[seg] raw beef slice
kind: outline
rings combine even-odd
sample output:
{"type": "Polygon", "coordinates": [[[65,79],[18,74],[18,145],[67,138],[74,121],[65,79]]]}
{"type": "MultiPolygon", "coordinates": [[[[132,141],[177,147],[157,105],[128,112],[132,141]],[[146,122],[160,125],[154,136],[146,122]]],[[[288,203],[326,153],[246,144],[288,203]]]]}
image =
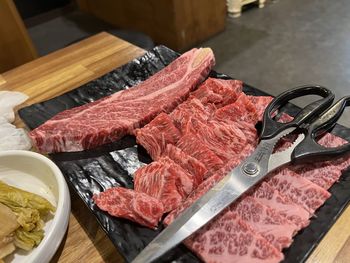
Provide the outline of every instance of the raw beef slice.
{"type": "Polygon", "coordinates": [[[143,82],[129,89],[121,91],[109,96],[88,104],[61,112],[37,128],[33,130],[30,134],[35,146],[42,152],[48,152],[79,151],[96,147],[103,144],[117,140],[127,134],[133,134],[134,129],[141,127],[150,121],[157,115],[162,112],[169,112],[189,96],[190,91],[196,88],[198,84],[204,80],[210,71],[214,63],[214,56],[210,48],[203,48],[201,49],[193,49],[187,52],[174,61],[172,63],[143,82]]]}
{"type": "Polygon", "coordinates": [[[273,245],[279,250],[289,247],[292,242],[292,238],[296,233],[298,231],[298,227],[293,223],[275,211],[268,207],[262,204],[257,200],[253,197],[249,196],[243,196],[242,198],[230,206],[230,210],[237,213],[245,222],[251,226],[254,231],[258,233],[265,238],[273,245]]]}
{"type": "Polygon", "coordinates": [[[187,133],[189,134],[184,135],[178,142],[176,146],[182,150],[182,151],[195,158],[204,164],[209,172],[212,172],[221,168],[224,163],[223,162],[218,156],[214,153],[200,140],[199,140],[195,134],[187,133]]]}
{"type": "Polygon", "coordinates": [[[179,139],[180,139],[181,135],[180,131],[175,127],[172,121],[168,115],[164,113],[161,113],[148,124],[143,127],[143,128],[135,130],[136,139],[138,144],[142,145],[147,151],[153,160],[157,160],[162,154],[165,149],[167,144],[176,144],[179,139]]]}
{"type": "Polygon", "coordinates": [[[249,195],[254,197],[258,201],[274,210],[292,222],[299,227],[298,231],[299,230],[305,227],[309,224],[310,213],[303,208],[302,206],[298,205],[265,182],[262,183],[250,191],[249,190],[249,195]]]}
{"type": "Polygon", "coordinates": [[[106,211],[111,215],[114,216],[128,219],[150,228],[156,228],[160,219],[164,212],[164,208],[162,202],[156,199],[145,194],[136,192],[133,190],[120,187],[114,187],[93,196],[93,199],[96,204],[101,210],[106,211]]]}
{"type": "Polygon", "coordinates": [[[200,140],[225,163],[229,160],[236,157],[236,156],[243,149],[247,142],[245,134],[234,124],[229,125],[215,121],[209,121],[205,123],[192,118],[191,123],[192,128],[191,129],[192,133],[196,135],[199,140],[200,140]]]}
{"type": "MultiPolygon", "coordinates": [[[[342,173],[342,171],[348,167],[350,163],[350,156],[343,156],[345,157],[340,157],[326,161],[317,161],[319,162],[311,161],[313,162],[297,165],[289,166],[289,169],[301,176],[320,186],[325,189],[329,189],[340,177],[342,173]]],[[[319,139],[318,143],[326,147],[337,147],[349,142],[341,138],[330,133],[327,133],[319,139]]],[[[291,146],[292,142],[296,139],[297,136],[289,136],[282,138],[276,147],[278,152],[286,149],[291,146]]],[[[289,116],[288,114],[282,113],[279,119],[279,121],[284,123],[293,120],[293,117],[289,116]]]]}
{"type": "Polygon", "coordinates": [[[273,99],[273,97],[269,96],[249,96],[249,97],[256,108],[258,113],[258,118],[260,122],[263,118],[263,115],[265,111],[266,108],[273,99]]]}
{"type": "Polygon", "coordinates": [[[238,157],[231,160],[220,169],[216,171],[213,175],[204,181],[184,200],[179,207],[167,215],[163,222],[165,225],[169,225],[178,215],[192,204],[207,192],[220,180],[225,176],[226,176],[228,172],[238,165],[243,159],[250,155],[254,148],[248,144],[242,151],[238,157]]]}
{"type": "Polygon", "coordinates": [[[173,145],[169,144],[168,144],[163,154],[163,156],[167,156],[177,164],[179,165],[191,175],[193,176],[193,187],[195,188],[201,183],[202,183],[205,173],[206,175],[207,170],[204,165],[204,164],[184,152],[180,149],[173,145]]]}
{"type": "Polygon", "coordinates": [[[285,256],[273,246],[265,239],[256,233],[254,231],[250,226],[235,213],[230,211],[225,211],[201,229],[184,241],[185,245],[201,258],[204,262],[217,263],[225,262],[226,263],[265,263],[280,262],[285,256]]]}
{"type": "Polygon", "coordinates": [[[183,199],[193,190],[193,178],[184,170],[170,159],[166,157],[159,158],[159,160],[140,168],[134,173],[134,189],[135,191],[144,193],[157,199],[163,203],[164,207],[164,212],[168,212],[178,207],[183,199]]]}
{"type": "Polygon", "coordinates": [[[246,136],[247,142],[255,145],[258,141],[257,132],[255,126],[258,121],[259,116],[257,110],[255,106],[249,98],[248,96],[243,93],[241,93],[235,102],[227,105],[217,110],[214,115],[214,120],[225,123],[229,125],[234,125],[242,131],[246,136]]]}
{"type": "Polygon", "coordinates": [[[179,105],[170,115],[170,116],[174,123],[176,127],[180,129],[183,134],[186,134],[190,129],[187,124],[193,119],[200,120],[204,122],[211,118],[217,108],[212,104],[207,105],[203,105],[201,101],[195,98],[192,98],[179,105]]]}
{"type": "Polygon", "coordinates": [[[288,197],[296,203],[303,206],[304,208],[312,214],[330,197],[330,193],[321,187],[302,177],[290,170],[285,168],[285,169],[274,171],[269,178],[265,181],[275,189],[280,191],[284,195],[288,197]]]}
{"type": "Polygon", "coordinates": [[[253,103],[249,97],[243,93],[241,93],[235,102],[227,105],[219,109],[215,113],[215,119],[219,120],[223,122],[227,122],[228,124],[238,122],[252,123],[255,124],[257,123],[259,118],[257,108],[253,103]]]}
{"type": "Polygon", "coordinates": [[[209,78],[200,85],[198,89],[191,94],[191,97],[197,98],[204,104],[210,103],[214,104],[218,107],[222,107],[235,101],[238,96],[242,91],[243,82],[239,80],[226,80],[213,78],[209,78]]]}

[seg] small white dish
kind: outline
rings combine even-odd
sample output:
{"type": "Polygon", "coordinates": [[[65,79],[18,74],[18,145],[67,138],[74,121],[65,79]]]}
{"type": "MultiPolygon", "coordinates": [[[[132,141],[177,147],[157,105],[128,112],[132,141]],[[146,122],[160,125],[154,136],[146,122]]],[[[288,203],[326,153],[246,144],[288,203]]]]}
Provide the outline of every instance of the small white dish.
{"type": "Polygon", "coordinates": [[[64,236],[68,226],[71,204],[69,192],[66,182],[60,170],[51,160],[44,156],[34,152],[18,150],[13,150],[9,151],[4,151],[0,152],[0,179],[8,184],[19,188],[42,196],[52,203],[56,208],[54,215],[44,224],[45,235],[39,246],[28,252],[18,249],[13,254],[6,257],[5,262],[18,263],[45,263],[49,262],[57,250],[64,236]]]}

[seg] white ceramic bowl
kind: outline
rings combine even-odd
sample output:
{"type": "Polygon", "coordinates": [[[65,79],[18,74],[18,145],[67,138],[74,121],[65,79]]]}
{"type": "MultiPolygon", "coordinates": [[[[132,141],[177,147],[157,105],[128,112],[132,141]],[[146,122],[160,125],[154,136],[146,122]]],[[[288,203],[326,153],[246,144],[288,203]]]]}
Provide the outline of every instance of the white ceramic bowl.
{"type": "Polygon", "coordinates": [[[49,262],[52,257],[58,248],[64,236],[67,229],[69,218],[71,202],[68,188],[64,178],[58,167],[48,158],[38,153],[27,151],[13,150],[15,151],[4,151],[0,152],[0,179],[6,183],[30,192],[35,193],[44,197],[56,207],[56,211],[52,217],[47,221],[44,228],[45,232],[44,238],[38,247],[29,252],[17,249],[15,253],[7,257],[5,262],[18,263],[27,262],[44,263],[49,262]]]}

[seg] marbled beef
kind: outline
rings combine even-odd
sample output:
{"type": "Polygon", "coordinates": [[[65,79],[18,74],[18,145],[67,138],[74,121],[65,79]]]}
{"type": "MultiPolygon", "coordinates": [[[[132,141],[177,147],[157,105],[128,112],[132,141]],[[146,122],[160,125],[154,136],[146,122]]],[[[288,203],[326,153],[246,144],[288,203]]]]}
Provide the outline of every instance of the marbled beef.
{"type": "Polygon", "coordinates": [[[191,91],[196,88],[198,84],[206,78],[214,63],[214,57],[211,49],[207,48],[201,49],[193,49],[185,53],[165,68],[138,85],[93,102],[61,112],[37,128],[30,132],[30,136],[35,146],[42,152],[50,152],[79,151],[92,148],[107,143],[117,140],[127,134],[133,134],[135,129],[141,127],[150,121],[161,112],[170,112],[180,103],[186,99],[191,91]]]}

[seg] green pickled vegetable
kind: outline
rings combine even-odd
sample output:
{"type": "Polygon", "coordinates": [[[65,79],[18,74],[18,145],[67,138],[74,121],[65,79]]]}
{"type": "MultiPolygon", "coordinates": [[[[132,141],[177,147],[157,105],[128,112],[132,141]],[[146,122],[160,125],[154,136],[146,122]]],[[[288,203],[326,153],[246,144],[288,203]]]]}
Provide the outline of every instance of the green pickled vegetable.
{"type": "Polygon", "coordinates": [[[0,202],[6,205],[12,209],[12,207],[17,207],[30,208],[38,210],[41,216],[47,215],[50,211],[53,212],[55,211],[55,207],[49,202],[44,198],[38,195],[16,188],[8,185],[1,181],[0,182],[0,202]]]}
{"type": "Polygon", "coordinates": [[[1,181],[0,182],[0,203],[8,207],[16,216],[19,227],[15,231],[14,244],[18,247],[28,251],[32,249],[40,243],[44,236],[44,230],[43,232],[44,223],[43,218],[50,212],[55,212],[55,207],[51,203],[44,198],[35,194],[10,186],[1,181]]]}

